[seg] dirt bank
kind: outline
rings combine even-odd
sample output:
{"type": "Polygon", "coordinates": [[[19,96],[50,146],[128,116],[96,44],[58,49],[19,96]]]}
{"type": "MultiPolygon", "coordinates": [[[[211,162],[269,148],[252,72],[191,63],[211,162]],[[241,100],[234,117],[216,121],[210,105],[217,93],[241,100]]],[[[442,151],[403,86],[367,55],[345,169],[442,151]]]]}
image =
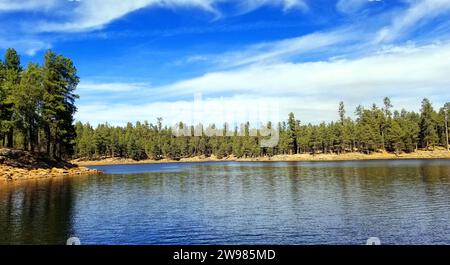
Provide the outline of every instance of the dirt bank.
{"type": "Polygon", "coordinates": [[[0,149],[0,182],[34,179],[46,178],[60,176],[71,176],[93,174],[97,174],[101,173],[100,171],[77,166],[77,165],[63,161],[51,159],[41,154],[34,154],[26,151],[2,148],[4,149],[0,149]]]}
{"type": "Polygon", "coordinates": [[[407,153],[399,154],[398,156],[392,153],[380,152],[370,154],[354,153],[347,153],[338,155],[336,154],[319,154],[315,155],[307,154],[285,155],[276,155],[271,157],[237,158],[232,156],[220,159],[214,156],[208,157],[201,156],[188,158],[183,158],[179,160],[164,159],[158,160],[142,160],[138,161],[130,159],[118,158],[107,158],[96,160],[73,160],[72,163],[84,166],[107,165],[134,164],[168,163],[181,162],[199,162],[222,161],[240,161],[244,162],[269,161],[337,161],[360,160],[407,159],[450,159],[450,152],[443,149],[437,149],[433,151],[422,151],[420,150],[413,153],[407,153]]]}

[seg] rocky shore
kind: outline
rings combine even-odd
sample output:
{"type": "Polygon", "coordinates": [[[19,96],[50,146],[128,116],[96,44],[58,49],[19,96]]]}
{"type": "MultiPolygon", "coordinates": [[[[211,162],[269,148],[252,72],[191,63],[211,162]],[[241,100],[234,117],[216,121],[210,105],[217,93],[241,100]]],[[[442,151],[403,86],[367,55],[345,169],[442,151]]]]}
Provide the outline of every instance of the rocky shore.
{"type": "Polygon", "coordinates": [[[97,174],[101,173],[100,171],[83,167],[80,167],[74,164],[59,160],[55,160],[39,154],[34,154],[26,151],[2,148],[4,149],[0,149],[0,182],[45,178],[63,176],[73,176],[80,175],[97,174]]]}

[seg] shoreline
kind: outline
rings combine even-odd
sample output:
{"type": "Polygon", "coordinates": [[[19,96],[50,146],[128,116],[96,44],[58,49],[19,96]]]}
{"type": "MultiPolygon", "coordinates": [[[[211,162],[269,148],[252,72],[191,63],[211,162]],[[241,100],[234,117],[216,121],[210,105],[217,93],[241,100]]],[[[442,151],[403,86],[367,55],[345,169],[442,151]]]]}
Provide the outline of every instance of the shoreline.
{"type": "Polygon", "coordinates": [[[57,177],[74,176],[82,176],[89,175],[102,174],[102,171],[88,168],[84,167],[62,168],[45,168],[31,169],[19,168],[0,164],[0,183],[18,182],[27,180],[48,179],[57,177]]]}
{"type": "Polygon", "coordinates": [[[139,164],[153,164],[211,162],[297,162],[344,161],[392,160],[430,159],[450,159],[450,153],[444,149],[430,151],[424,151],[420,150],[413,153],[404,153],[397,156],[393,153],[381,152],[373,153],[369,155],[360,153],[330,154],[319,154],[315,155],[307,154],[283,155],[276,155],[271,157],[237,158],[233,156],[220,159],[214,156],[208,157],[200,156],[175,160],[170,159],[152,160],[150,159],[137,161],[129,159],[117,158],[107,158],[99,160],[84,161],[80,160],[71,160],[73,167],[32,168],[32,169],[17,167],[0,163],[0,183],[15,183],[26,180],[30,180],[49,179],[57,177],[74,176],[82,176],[102,174],[102,170],[88,168],[88,166],[128,165],[139,164]]]}
{"type": "Polygon", "coordinates": [[[313,161],[353,161],[376,160],[397,160],[420,159],[450,159],[450,152],[445,150],[436,150],[434,151],[417,151],[413,153],[404,153],[397,156],[392,153],[383,152],[373,153],[369,155],[360,153],[330,154],[319,154],[315,155],[307,154],[283,155],[276,155],[271,157],[237,158],[232,156],[220,159],[214,156],[208,157],[200,156],[188,158],[183,158],[179,160],[167,159],[155,160],[149,159],[136,161],[136,160],[121,158],[108,158],[97,160],[72,160],[71,163],[81,166],[96,166],[119,165],[146,164],[184,163],[207,162],[290,162],[313,161]]]}
{"type": "Polygon", "coordinates": [[[102,174],[100,170],[85,168],[87,167],[80,167],[67,162],[63,160],[55,160],[41,154],[15,149],[2,148],[0,151],[0,183],[15,182],[24,180],[43,179],[64,176],[78,176],[85,175],[102,174]]]}

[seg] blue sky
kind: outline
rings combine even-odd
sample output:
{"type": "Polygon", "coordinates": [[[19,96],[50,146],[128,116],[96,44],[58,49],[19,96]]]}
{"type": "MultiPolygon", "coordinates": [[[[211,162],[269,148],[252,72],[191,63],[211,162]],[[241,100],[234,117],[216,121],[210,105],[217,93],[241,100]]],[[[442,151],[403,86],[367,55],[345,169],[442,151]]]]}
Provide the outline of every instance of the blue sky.
{"type": "Polygon", "coordinates": [[[335,120],[339,101],[345,101],[350,116],[358,104],[382,103],[383,96],[391,97],[395,107],[419,110],[422,97],[429,97],[437,108],[450,100],[450,0],[187,0],[0,0],[0,50],[14,46],[22,55],[23,65],[30,61],[40,61],[46,49],[50,48],[73,59],[78,69],[81,80],[78,90],[79,95],[77,119],[95,124],[108,121],[113,124],[123,124],[128,121],[146,120],[153,121],[162,116],[169,124],[179,121],[194,123],[200,121],[206,123],[241,122],[247,119],[259,121],[285,119],[291,110],[302,122],[315,122],[335,120]],[[193,105],[195,95],[203,97],[201,104],[193,105]]]}

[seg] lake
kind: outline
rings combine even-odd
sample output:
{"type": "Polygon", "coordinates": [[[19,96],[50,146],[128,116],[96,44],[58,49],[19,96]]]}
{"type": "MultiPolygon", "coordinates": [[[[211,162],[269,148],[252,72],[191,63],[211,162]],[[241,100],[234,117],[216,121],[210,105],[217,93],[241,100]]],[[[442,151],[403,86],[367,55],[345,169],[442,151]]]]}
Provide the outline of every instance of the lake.
{"type": "Polygon", "coordinates": [[[450,244],[450,160],[397,160],[390,161],[306,162],[222,162],[121,165],[92,167],[104,170],[106,174],[97,176],[65,177],[0,185],[0,244],[64,244],[70,236],[80,237],[82,244],[364,244],[369,237],[378,237],[383,244],[450,244]]]}

